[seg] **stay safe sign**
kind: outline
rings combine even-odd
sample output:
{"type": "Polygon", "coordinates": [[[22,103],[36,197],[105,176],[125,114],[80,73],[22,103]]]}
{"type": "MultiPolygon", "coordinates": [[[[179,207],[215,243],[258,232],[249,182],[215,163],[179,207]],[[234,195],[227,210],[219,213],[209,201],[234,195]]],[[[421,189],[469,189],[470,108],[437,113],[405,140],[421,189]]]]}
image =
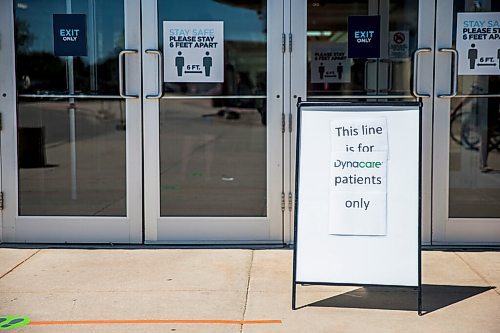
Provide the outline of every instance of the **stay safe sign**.
{"type": "Polygon", "coordinates": [[[223,21],[163,21],[164,65],[164,82],[224,82],[224,30],[223,21]]]}
{"type": "Polygon", "coordinates": [[[344,82],[346,83],[351,82],[351,68],[350,59],[347,58],[347,43],[322,43],[311,43],[311,54],[312,52],[310,71],[311,83],[339,83],[344,82]]]}
{"type": "Polygon", "coordinates": [[[54,56],[87,56],[86,22],[86,14],[53,14],[53,26],[54,48],[54,56]]]}
{"type": "Polygon", "coordinates": [[[476,12],[470,13],[457,13],[457,20],[456,49],[459,55],[458,58],[459,63],[458,70],[458,75],[500,75],[500,12],[476,12]]]}

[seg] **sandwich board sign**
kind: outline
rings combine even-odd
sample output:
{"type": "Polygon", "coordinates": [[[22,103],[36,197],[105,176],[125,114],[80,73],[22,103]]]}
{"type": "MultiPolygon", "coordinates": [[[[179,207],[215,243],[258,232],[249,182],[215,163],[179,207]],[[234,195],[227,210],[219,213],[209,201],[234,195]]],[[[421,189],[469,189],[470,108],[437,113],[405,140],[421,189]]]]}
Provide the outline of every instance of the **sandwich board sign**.
{"type": "Polygon", "coordinates": [[[414,102],[382,103],[342,103],[298,102],[297,162],[296,171],[295,236],[292,308],[295,308],[296,284],[354,285],[359,286],[395,286],[418,288],[418,311],[421,315],[420,222],[420,124],[421,120],[420,103],[414,102]]]}

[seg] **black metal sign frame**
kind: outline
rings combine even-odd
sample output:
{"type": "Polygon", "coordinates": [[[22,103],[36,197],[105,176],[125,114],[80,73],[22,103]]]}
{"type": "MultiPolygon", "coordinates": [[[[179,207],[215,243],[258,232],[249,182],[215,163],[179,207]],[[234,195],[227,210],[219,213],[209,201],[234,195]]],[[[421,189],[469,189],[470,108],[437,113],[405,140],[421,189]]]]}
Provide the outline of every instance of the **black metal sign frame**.
{"type": "Polygon", "coordinates": [[[354,102],[350,103],[342,102],[325,102],[303,101],[299,98],[297,104],[297,126],[296,149],[295,186],[294,221],[294,240],[295,244],[293,250],[293,270],[292,293],[292,310],[297,310],[296,302],[297,284],[305,285],[346,286],[375,287],[414,288],[414,287],[395,285],[365,284],[327,283],[317,282],[297,281],[296,276],[297,268],[296,264],[297,260],[298,234],[298,210],[300,163],[301,123],[301,117],[302,107],[332,107],[355,106],[363,107],[370,106],[402,106],[411,106],[413,107],[418,106],[419,110],[419,145],[418,188],[418,262],[417,311],[419,316],[423,315],[422,308],[421,249],[421,232],[422,186],[421,182],[422,166],[422,101],[414,102],[354,102]]]}

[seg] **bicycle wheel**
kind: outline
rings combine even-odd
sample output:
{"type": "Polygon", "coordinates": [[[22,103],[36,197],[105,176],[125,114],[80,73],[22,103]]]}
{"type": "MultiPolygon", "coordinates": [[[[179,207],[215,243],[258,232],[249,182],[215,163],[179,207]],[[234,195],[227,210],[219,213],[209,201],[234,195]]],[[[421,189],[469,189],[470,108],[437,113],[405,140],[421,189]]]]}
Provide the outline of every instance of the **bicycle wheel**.
{"type": "Polygon", "coordinates": [[[488,147],[488,151],[491,151],[496,150],[500,151],[500,133],[495,133],[489,138],[488,147]]]}
{"type": "Polygon", "coordinates": [[[459,111],[451,115],[450,120],[450,137],[452,140],[460,145],[462,145],[462,140],[460,135],[461,131],[461,126],[460,122],[462,114],[462,113],[463,112],[459,111]]]}
{"type": "Polygon", "coordinates": [[[461,128],[461,136],[462,144],[466,149],[475,150],[479,150],[481,139],[480,133],[478,128],[474,121],[472,120],[470,116],[466,116],[466,118],[462,121],[461,128]]]}

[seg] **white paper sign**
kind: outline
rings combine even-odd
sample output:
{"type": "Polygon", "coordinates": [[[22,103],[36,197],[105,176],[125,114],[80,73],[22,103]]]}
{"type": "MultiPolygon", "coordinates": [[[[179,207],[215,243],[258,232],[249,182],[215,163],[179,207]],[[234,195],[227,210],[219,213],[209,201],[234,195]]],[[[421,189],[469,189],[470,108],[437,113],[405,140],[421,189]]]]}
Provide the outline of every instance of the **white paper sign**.
{"type": "Polygon", "coordinates": [[[387,124],[385,116],[379,118],[361,119],[346,119],[329,122],[332,134],[332,151],[337,152],[364,153],[362,152],[388,151],[388,140],[386,128],[387,124]]]}
{"type": "Polygon", "coordinates": [[[377,235],[381,236],[386,235],[386,217],[387,197],[386,192],[374,193],[363,193],[361,196],[359,192],[331,192],[330,199],[331,205],[329,230],[329,234],[340,235],[375,236],[377,235]],[[356,206],[361,204],[361,207],[356,206]]]}
{"type": "Polygon", "coordinates": [[[500,12],[472,12],[470,13],[458,13],[457,18],[456,49],[458,53],[458,59],[459,63],[458,70],[458,75],[500,75],[500,12]]]}
{"type": "Polygon", "coordinates": [[[311,50],[311,83],[347,83],[351,82],[351,76],[350,59],[347,58],[347,43],[312,43],[311,50]]]}
{"type": "Polygon", "coordinates": [[[331,174],[331,187],[332,191],[348,191],[353,192],[357,191],[361,193],[370,192],[386,192],[387,158],[387,152],[361,153],[340,153],[332,152],[331,174]]]}
{"type": "Polygon", "coordinates": [[[331,153],[330,166],[330,196],[329,233],[336,235],[386,235],[386,214],[388,145],[387,126],[386,118],[380,118],[354,119],[335,120],[330,122],[331,153]]]}
{"type": "Polygon", "coordinates": [[[389,57],[392,59],[403,59],[409,57],[409,31],[390,31],[389,40],[390,44],[389,45],[389,49],[390,53],[389,57]]]}
{"type": "Polygon", "coordinates": [[[224,82],[224,34],[223,21],[163,21],[163,27],[164,59],[164,82],[224,82]]]}

